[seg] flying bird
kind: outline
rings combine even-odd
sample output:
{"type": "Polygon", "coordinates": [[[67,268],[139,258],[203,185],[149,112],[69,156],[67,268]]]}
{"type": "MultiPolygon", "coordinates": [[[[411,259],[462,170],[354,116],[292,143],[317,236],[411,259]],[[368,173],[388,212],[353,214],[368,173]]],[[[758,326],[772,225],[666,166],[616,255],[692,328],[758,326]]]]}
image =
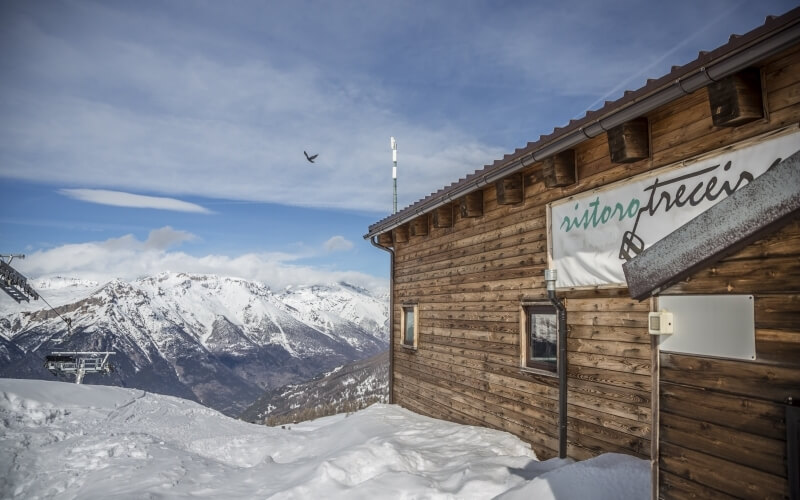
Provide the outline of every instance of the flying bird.
{"type": "Polygon", "coordinates": [[[304,154],[306,158],[310,163],[314,163],[314,160],[317,158],[318,154],[314,154],[313,156],[309,156],[307,152],[305,151],[304,150],[304,154]]]}

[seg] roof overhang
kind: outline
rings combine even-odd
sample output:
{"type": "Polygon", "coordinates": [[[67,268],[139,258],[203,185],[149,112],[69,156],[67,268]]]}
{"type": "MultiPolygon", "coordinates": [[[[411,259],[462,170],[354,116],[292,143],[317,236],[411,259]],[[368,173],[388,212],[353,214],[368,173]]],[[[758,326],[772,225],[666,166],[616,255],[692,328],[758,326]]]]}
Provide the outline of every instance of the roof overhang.
{"type": "Polygon", "coordinates": [[[597,111],[589,111],[581,120],[573,120],[563,129],[555,129],[553,133],[493,163],[455,183],[370,226],[363,238],[368,239],[402,225],[423,214],[457,200],[468,193],[481,188],[553,155],[573,147],[614,127],[646,114],[681,97],[760,62],[800,41],[800,7],[779,17],[767,19],[764,25],[742,36],[732,36],[728,43],[709,53],[701,53],[697,59],[681,67],[676,67],[668,74],[656,80],[649,80],[645,86],[636,91],[628,92],[617,101],[607,102],[605,106],[597,111]]]}
{"type": "Polygon", "coordinates": [[[800,150],[772,167],[763,174],[645,250],[635,258],[622,265],[631,297],[642,300],[661,291],[756,240],[782,227],[800,214],[800,150]]]}

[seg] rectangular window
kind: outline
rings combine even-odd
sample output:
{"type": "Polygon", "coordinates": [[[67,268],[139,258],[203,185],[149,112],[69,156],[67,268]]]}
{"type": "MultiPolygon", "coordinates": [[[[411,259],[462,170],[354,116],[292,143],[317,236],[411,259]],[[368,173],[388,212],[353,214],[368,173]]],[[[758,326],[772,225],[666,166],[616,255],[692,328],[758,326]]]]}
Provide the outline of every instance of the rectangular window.
{"type": "Polygon", "coordinates": [[[521,361],[522,367],[556,373],[557,369],[558,343],[558,314],[556,308],[551,303],[540,303],[523,306],[522,317],[521,361]]]}
{"type": "Polygon", "coordinates": [[[418,306],[415,304],[408,304],[402,306],[401,324],[402,346],[416,349],[418,341],[418,306]]]}

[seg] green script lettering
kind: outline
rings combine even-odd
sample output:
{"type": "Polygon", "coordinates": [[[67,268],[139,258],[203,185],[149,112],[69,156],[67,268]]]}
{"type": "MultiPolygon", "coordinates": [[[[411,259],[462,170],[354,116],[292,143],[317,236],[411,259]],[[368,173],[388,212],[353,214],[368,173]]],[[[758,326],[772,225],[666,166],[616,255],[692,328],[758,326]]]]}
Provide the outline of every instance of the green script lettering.
{"type": "Polygon", "coordinates": [[[640,203],[637,198],[632,198],[626,207],[621,203],[617,202],[613,206],[609,205],[602,205],[599,196],[589,202],[586,209],[580,212],[581,206],[579,202],[575,204],[574,209],[577,213],[574,217],[565,216],[562,221],[559,227],[565,232],[569,232],[573,229],[587,229],[591,226],[593,228],[606,224],[610,221],[615,220],[622,221],[626,218],[635,218],[639,211],[640,203]]]}

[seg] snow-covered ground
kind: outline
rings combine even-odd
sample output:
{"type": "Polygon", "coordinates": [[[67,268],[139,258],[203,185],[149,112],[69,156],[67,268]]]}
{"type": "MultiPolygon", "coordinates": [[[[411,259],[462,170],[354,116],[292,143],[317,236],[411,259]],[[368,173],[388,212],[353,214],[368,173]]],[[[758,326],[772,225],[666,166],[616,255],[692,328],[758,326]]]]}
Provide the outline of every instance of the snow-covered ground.
{"type": "Polygon", "coordinates": [[[58,307],[76,302],[89,296],[100,288],[100,284],[95,281],[74,278],[55,277],[28,281],[30,285],[42,296],[44,300],[33,300],[17,303],[3,293],[0,299],[0,314],[5,314],[24,311],[35,311],[43,309],[49,309],[44,302],[45,299],[53,307],[58,307]]]}
{"type": "Polygon", "coordinates": [[[529,446],[510,434],[477,427],[464,426],[427,418],[393,405],[376,405],[348,416],[340,415],[292,426],[286,429],[265,427],[239,421],[192,402],[130,389],[29,380],[0,379],[0,498],[106,499],[191,497],[202,498],[425,498],[628,499],[649,497],[649,465],[645,461],[624,455],[608,454],[582,462],[554,459],[538,462],[529,446]]]}

